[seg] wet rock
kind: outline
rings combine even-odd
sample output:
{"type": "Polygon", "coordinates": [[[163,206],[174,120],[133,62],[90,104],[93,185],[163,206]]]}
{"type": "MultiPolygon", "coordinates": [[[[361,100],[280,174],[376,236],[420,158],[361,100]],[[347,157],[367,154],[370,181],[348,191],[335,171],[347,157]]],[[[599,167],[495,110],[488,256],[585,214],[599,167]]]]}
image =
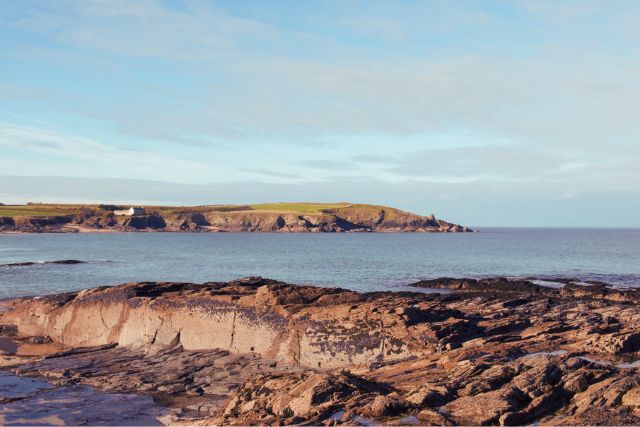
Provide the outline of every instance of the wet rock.
{"type": "Polygon", "coordinates": [[[18,327],[15,325],[0,325],[0,335],[11,336],[15,336],[18,332],[18,327]]]}
{"type": "Polygon", "coordinates": [[[73,259],[66,259],[64,260],[42,261],[37,262],[33,261],[4,264],[0,264],[0,267],[20,267],[24,266],[43,265],[49,264],[68,265],[82,264],[87,262],[73,259]]]}
{"type": "Polygon", "coordinates": [[[25,340],[26,343],[33,344],[48,344],[53,342],[53,341],[50,337],[46,336],[30,336],[32,337],[27,337],[25,340]]]}

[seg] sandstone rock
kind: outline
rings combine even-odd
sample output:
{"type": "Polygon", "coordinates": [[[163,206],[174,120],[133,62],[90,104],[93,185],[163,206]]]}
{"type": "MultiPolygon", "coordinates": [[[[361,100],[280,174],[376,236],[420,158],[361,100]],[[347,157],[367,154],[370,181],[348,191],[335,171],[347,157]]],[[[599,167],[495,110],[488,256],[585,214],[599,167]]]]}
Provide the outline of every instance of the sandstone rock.
{"type": "Polygon", "coordinates": [[[591,351],[595,350],[602,353],[607,353],[616,355],[620,354],[640,351],[640,332],[619,332],[617,333],[599,335],[599,334],[594,336],[585,343],[585,347],[589,347],[591,351]]]}
{"type": "Polygon", "coordinates": [[[170,349],[178,345],[180,341],[180,331],[176,331],[169,328],[159,328],[156,332],[147,350],[147,354],[153,354],[170,349]]]}
{"type": "Polygon", "coordinates": [[[548,392],[559,382],[562,376],[562,370],[556,364],[554,358],[543,356],[535,358],[530,361],[531,367],[527,370],[517,376],[513,379],[513,383],[517,388],[526,393],[532,398],[539,396],[548,392]]]}
{"type": "Polygon", "coordinates": [[[216,420],[225,424],[231,419],[248,424],[255,424],[271,415],[275,415],[275,419],[282,421],[296,417],[302,420],[315,423],[330,419],[333,414],[351,409],[364,407],[364,403],[368,402],[377,397],[382,397],[379,392],[388,392],[388,387],[345,373],[331,374],[306,372],[299,374],[272,376],[260,376],[242,386],[225,408],[223,418],[216,420]]]}
{"type": "Polygon", "coordinates": [[[433,384],[426,384],[415,389],[406,395],[405,398],[410,403],[419,407],[440,407],[452,399],[451,392],[446,386],[433,384]]]}
{"type": "Polygon", "coordinates": [[[436,426],[448,426],[457,425],[445,415],[439,412],[429,409],[423,409],[417,414],[417,418],[425,425],[436,426]]]}
{"type": "Polygon", "coordinates": [[[622,404],[636,408],[640,408],[640,387],[635,387],[625,393],[622,397],[622,404]]]}
{"type": "Polygon", "coordinates": [[[447,404],[444,408],[458,423],[466,425],[483,425],[496,423],[501,415],[519,410],[527,404],[529,400],[525,394],[515,387],[506,387],[506,388],[483,393],[473,396],[462,397],[447,404]]]}
{"type": "Polygon", "coordinates": [[[458,394],[462,396],[474,395],[493,390],[510,381],[516,373],[516,370],[512,367],[507,365],[497,364],[481,372],[479,375],[469,378],[469,382],[462,389],[458,390],[458,394]]]}
{"type": "Polygon", "coordinates": [[[396,415],[405,412],[410,406],[408,402],[394,395],[377,395],[371,404],[370,415],[376,418],[396,415]]]}
{"type": "Polygon", "coordinates": [[[588,372],[574,372],[569,374],[565,377],[563,386],[566,391],[573,394],[579,393],[587,389],[593,378],[592,374],[588,372]]]}
{"type": "Polygon", "coordinates": [[[147,282],[83,290],[79,292],[3,301],[6,311],[0,312],[0,332],[16,347],[13,355],[0,355],[0,361],[18,375],[46,377],[55,387],[82,383],[107,391],[149,394],[175,412],[171,423],[206,424],[398,424],[416,422],[427,424],[598,424],[633,423],[637,420],[640,373],[617,357],[619,350],[633,350],[640,312],[640,291],[617,291],[598,287],[594,293],[539,289],[527,281],[517,281],[513,290],[504,279],[479,281],[447,279],[439,285],[460,287],[461,291],[446,295],[384,292],[361,294],[346,290],[290,285],[262,278],[250,278],[226,283],[212,282],[204,284],[147,282]]]}

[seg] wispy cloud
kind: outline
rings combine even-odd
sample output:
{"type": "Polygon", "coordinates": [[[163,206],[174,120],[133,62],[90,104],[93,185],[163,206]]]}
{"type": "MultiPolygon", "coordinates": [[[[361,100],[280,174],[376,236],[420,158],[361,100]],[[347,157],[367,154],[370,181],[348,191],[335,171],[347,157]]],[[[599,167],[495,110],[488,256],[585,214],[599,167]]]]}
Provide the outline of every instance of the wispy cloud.
{"type": "MultiPolygon", "coordinates": [[[[225,2],[63,0],[55,3],[31,2],[1,2],[0,87],[0,145],[5,149],[0,162],[2,170],[26,170],[31,163],[56,176],[70,171],[83,176],[126,176],[185,182],[268,182],[298,186],[303,184],[380,181],[396,187],[381,186],[388,197],[404,185],[417,191],[427,184],[459,191],[461,183],[489,195],[536,194],[541,202],[570,194],[579,197],[591,191],[626,192],[632,198],[640,192],[639,148],[640,74],[640,8],[636,2],[524,1],[396,2],[381,0],[362,5],[357,2],[303,2],[295,5],[225,2]]],[[[435,191],[428,194],[466,209],[454,196],[435,191]]]]}
{"type": "Polygon", "coordinates": [[[445,180],[457,182],[477,180],[524,181],[556,180],[566,173],[571,172],[589,165],[580,154],[574,155],[532,147],[513,145],[488,145],[486,146],[431,150],[427,150],[411,153],[400,160],[393,167],[393,172],[399,175],[417,179],[432,178],[438,176],[445,180]]]}
{"type": "Polygon", "coordinates": [[[0,115],[11,116],[9,117],[16,118],[26,120],[37,124],[46,126],[50,127],[54,127],[54,125],[36,118],[21,114],[13,113],[8,111],[0,110],[0,115]]]}
{"type": "MultiPolygon", "coordinates": [[[[141,151],[117,148],[89,138],[65,134],[52,130],[13,124],[8,122],[0,121],[0,147],[24,150],[46,155],[62,160],[77,160],[90,165],[108,165],[111,171],[126,176],[133,174],[150,178],[161,179],[166,176],[168,169],[177,175],[181,175],[187,178],[196,179],[203,166],[194,162],[180,159],[173,156],[165,156],[141,151]]],[[[59,163],[59,173],[63,173],[68,166],[64,163],[59,163]]]]}

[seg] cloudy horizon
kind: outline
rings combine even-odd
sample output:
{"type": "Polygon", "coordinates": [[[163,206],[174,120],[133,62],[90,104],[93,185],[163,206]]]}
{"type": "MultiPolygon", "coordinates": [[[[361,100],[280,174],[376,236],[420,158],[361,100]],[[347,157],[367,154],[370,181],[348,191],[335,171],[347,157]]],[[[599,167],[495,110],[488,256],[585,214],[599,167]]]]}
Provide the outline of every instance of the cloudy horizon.
{"type": "Polygon", "coordinates": [[[640,206],[640,119],[640,4],[633,1],[479,1],[335,2],[81,1],[0,3],[0,202],[52,201],[184,204],[239,203],[270,201],[344,201],[384,204],[469,225],[542,226],[640,226],[637,210],[640,206]]]}

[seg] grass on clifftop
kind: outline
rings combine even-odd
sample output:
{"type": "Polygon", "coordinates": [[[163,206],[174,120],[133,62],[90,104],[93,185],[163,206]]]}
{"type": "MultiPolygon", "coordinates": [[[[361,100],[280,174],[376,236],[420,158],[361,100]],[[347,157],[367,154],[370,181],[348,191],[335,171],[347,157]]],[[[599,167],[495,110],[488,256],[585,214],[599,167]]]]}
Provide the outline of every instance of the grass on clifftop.
{"type": "MultiPolygon", "coordinates": [[[[325,214],[327,210],[342,209],[349,211],[356,211],[362,214],[377,212],[381,208],[387,210],[387,215],[392,215],[394,210],[384,206],[361,204],[354,204],[345,202],[337,203],[291,202],[280,202],[278,203],[265,203],[246,205],[212,205],[190,206],[145,206],[147,213],[173,214],[188,213],[228,212],[252,211],[257,212],[277,212],[310,215],[320,215],[325,214]]],[[[62,204],[37,204],[0,206],[0,216],[13,217],[34,217],[68,215],[76,214],[83,209],[99,210],[104,209],[108,210],[113,209],[100,205],[62,204]]],[[[122,204],[121,207],[125,209],[130,205],[139,206],[136,204],[122,204]]]]}
{"type": "Polygon", "coordinates": [[[85,205],[70,205],[48,204],[37,204],[33,205],[0,206],[0,216],[9,217],[20,217],[53,216],[66,215],[73,214],[79,211],[85,205]]]}
{"type": "Polygon", "coordinates": [[[257,211],[269,211],[297,213],[312,214],[320,214],[327,209],[333,209],[347,207],[353,205],[348,203],[313,203],[299,202],[297,203],[274,203],[252,204],[251,208],[257,211]]]}

